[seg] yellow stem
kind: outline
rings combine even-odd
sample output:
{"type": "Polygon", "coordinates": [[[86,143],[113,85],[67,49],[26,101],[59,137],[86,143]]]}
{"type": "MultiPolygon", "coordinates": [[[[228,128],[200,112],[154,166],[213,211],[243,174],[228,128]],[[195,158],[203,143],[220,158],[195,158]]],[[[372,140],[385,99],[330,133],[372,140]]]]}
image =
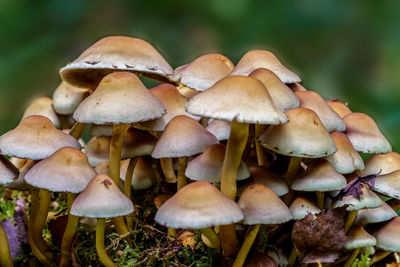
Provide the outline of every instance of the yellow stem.
{"type": "Polygon", "coordinates": [[[360,248],[358,248],[354,250],[352,254],[346,262],[344,266],[345,267],[351,267],[358,254],[360,250],[360,248]]]}
{"type": "Polygon", "coordinates": [[[117,267],[117,264],[114,263],[110,257],[109,257],[105,248],[104,241],[105,222],[105,218],[98,218],[97,220],[96,233],[96,247],[97,253],[102,263],[107,267],[117,267]]]}
{"type": "Polygon", "coordinates": [[[298,157],[291,157],[290,160],[288,168],[286,174],[286,178],[289,185],[291,185],[292,182],[299,170],[299,167],[302,160],[302,158],[298,157]]]}
{"type": "Polygon", "coordinates": [[[72,244],[76,231],[79,221],[79,217],[69,214],[70,209],[73,202],[76,196],[75,194],[71,193],[67,193],[67,197],[68,209],[67,211],[68,215],[68,220],[66,228],[63,236],[61,248],[61,255],[60,266],[71,266],[70,262],[72,257],[72,244]]]}
{"type": "Polygon", "coordinates": [[[346,217],[345,228],[344,230],[346,234],[350,229],[357,215],[357,210],[353,210],[355,211],[350,211],[348,214],[347,219],[346,217]]]}
{"type": "Polygon", "coordinates": [[[316,191],[317,204],[320,209],[323,209],[324,205],[324,192],[322,192],[316,191]]]}
{"type": "Polygon", "coordinates": [[[161,158],[160,161],[161,167],[165,177],[165,181],[168,183],[173,183],[177,182],[177,178],[174,171],[173,166],[173,162],[171,158],[161,158]]]}
{"type": "Polygon", "coordinates": [[[188,162],[188,158],[186,157],[180,157],[178,160],[178,176],[177,187],[177,191],[178,191],[187,184],[187,177],[185,176],[185,172],[188,162]]]}
{"type": "Polygon", "coordinates": [[[167,234],[170,240],[175,240],[176,238],[177,230],[174,228],[168,228],[168,234],[167,234]]]}
{"type": "Polygon", "coordinates": [[[0,222],[0,267],[10,267],[14,266],[12,260],[10,252],[8,238],[6,233],[4,229],[1,220],[0,222]]]}
{"type": "Polygon", "coordinates": [[[120,171],[121,155],[123,140],[124,135],[127,129],[127,125],[123,124],[114,124],[113,127],[111,142],[110,146],[109,165],[109,172],[110,176],[113,180],[118,187],[120,183],[120,171]]]}
{"type": "Polygon", "coordinates": [[[391,254],[393,252],[387,251],[382,251],[384,252],[377,253],[371,260],[369,264],[371,266],[377,262],[381,260],[391,254]]]}
{"type": "Polygon", "coordinates": [[[221,244],[220,240],[218,236],[213,229],[209,227],[210,228],[203,228],[199,230],[208,238],[208,239],[216,249],[218,254],[219,252],[220,254],[221,244]]]}
{"type": "Polygon", "coordinates": [[[295,247],[293,246],[288,260],[288,264],[287,266],[289,267],[293,267],[296,261],[297,255],[297,253],[295,247]]]}
{"type": "Polygon", "coordinates": [[[200,120],[200,123],[204,128],[207,127],[208,123],[208,118],[204,117],[203,116],[200,120]]]}
{"type": "Polygon", "coordinates": [[[233,264],[233,267],[239,267],[243,266],[243,265],[250,250],[257,236],[260,226],[260,224],[255,225],[251,226],[250,230],[246,236],[246,237],[239,251],[233,264]]]}
{"type": "Polygon", "coordinates": [[[85,129],[86,125],[87,124],[77,122],[73,127],[70,132],[70,135],[76,139],[78,140],[82,135],[85,129]]]}
{"type": "MultiPolygon", "coordinates": [[[[137,160],[136,158],[131,158],[126,172],[124,186],[124,193],[130,200],[131,198],[131,188],[132,178],[135,166],[136,166],[137,160]]],[[[133,220],[130,214],[125,217],[126,220],[128,229],[131,230],[133,226],[133,220]]]]}
{"type": "Polygon", "coordinates": [[[264,129],[263,125],[257,124],[255,124],[255,144],[257,157],[258,161],[258,165],[268,167],[268,160],[265,153],[264,152],[263,148],[260,144],[258,140],[258,137],[263,133],[264,129]]]}

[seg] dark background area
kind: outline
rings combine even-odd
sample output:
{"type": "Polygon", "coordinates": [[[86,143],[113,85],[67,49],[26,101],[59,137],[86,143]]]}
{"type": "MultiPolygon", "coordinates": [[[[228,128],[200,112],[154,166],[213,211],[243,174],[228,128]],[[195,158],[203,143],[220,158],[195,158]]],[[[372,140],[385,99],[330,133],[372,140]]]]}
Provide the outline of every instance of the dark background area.
{"type": "Polygon", "coordinates": [[[281,61],[301,77],[306,88],[318,92],[326,99],[337,99],[349,103],[351,110],[366,113],[373,117],[396,151],[400,149],[400,1],[318,1],[312,0],[290,1],[232,0],[176,1],[104,1],[56,0],[50,1],[0,0],[0,135],[16,126],[22,115],[24,109],[34,97],[45,95],[50,96],[60,81],[58,70],[68,62],[77,57],[83,50],[102,37],[112,35],[126,35],[142,38],[153,44],[174,68],[188,62],[205,53],[216,52],[223,54],[236,63],[247,50],[257,48],[266,49],[275,53],[281,61]]]}

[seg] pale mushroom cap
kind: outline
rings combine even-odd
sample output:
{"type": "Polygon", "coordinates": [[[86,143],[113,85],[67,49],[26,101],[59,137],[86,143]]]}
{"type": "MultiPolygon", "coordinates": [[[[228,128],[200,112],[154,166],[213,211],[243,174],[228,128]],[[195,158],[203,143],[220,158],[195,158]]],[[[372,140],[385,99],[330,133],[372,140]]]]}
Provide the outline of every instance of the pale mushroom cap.
{"type": "Polygon", "coordinates": [[[387,221],[397,216],[396,212],[388,205],[385,201],[381,200],[382,206],[376,208],[362,209],[358,211],[357,216],[354,222],[354,224],[359,224],[364,225],[386,221],[387,221]]]}
{"type": "Polygon", "coordinates": [[[342,132],[345,131],[346,127],[342,119],[336,112],[332,110],[322,97],[318,93],[311,91],[305,92],[296,92],[295,95],[299,98],[300,102],[300,107],[307,108],[314,111],[318,116],[327,130],[329,131],[327,132],[338,131],[342,132]]]}
{"type": "Polygon", "coordinates": [[[386,153],[392,151],[391,145],[383,135],[374,121],[374,120],[365,114],[361,113],[352,113],[343,118],[343,120],[346,125],[346,133],[355,150],[366,153],[386,153]]]}
{"type": "Polygon", "coordinates": [[[48,118],[40,115],[32,115],[22,119],[16,128],[6,133],[0,137],[0,149],[2,154],[4,154],[21,158],[26,158],[36,160],[47,158],[60,148],[66,146],[70,146],[81,150],[81,146],[77,140],[71,136],[66,134],[59,130],[57,130],[48,118]]]}
{"type": "Polygon", "coordinates": [[[316,113],[308,109],[299,107],[285,112],[289,119],[288,123],[280,125],[271,125],[259,138],[261,145],[279,154],[308,158],[313,158],[324,157],[335,153],[337,149],[334,142],[320,120],[316,113]]]}
{"type": "Polygon", "coordinates": [[[2,185],[10,183],[16,180],[18,176],[19,172],[18,170],[12,163],[2,156],[0,156],[0,185],[2,185]]]}
{"type": "Polygon", "coordinates": [[[105,162],[109,160],[109,153],[110,151],[111,137],[101,136],[99,137],[94,137],[87,143],[86,147],[85,152],[88,158],[89,162],[91,166],[96,166],[101,163],[105,162]]]}
{"type": "Polygon", "coordinates": [[[321,211],[316,204],[309,200],[305,198],[301,197],[297,197],[291,204],[289,208],[289,209],[294,220],[298,220],[302,219],[308,215],[309,213],[313,214],[317,214],[321,212],[321,211]]]}
{"type": "Polygon", "coordinates": [[[340,200],[334,201],[332,204],[332,208],[342,207],[343,206],[348,205],[346,209],[347,211],[351,211],[358,210],[366,208],[373,208],[380,207],[382,204],[381,199],[375,193],[370,190],[365,186],[363,186],[362,190],[362,194],[360,194],[360,199],[358,199],[354,196],[353,195],[349,195],[344,197],[340,200]]]}
{"type": "MultiPolygon", "coordinates": [[[[132,175],[132,179],[131,184],[134,190],[144,190],[149,188],[156,184],[157,177],[153,170],[143,158],[138,158],[132,175]]],[[[123,160],[125,161],[121,161],[121,165],[120,178],[124,181],[125,181],[127,169],[129,164],[129,160],[123,160]]],[[[107,174],[108,172],[108,163],[107,165],[107,174]]],[[[97,169],[100,165],[95,168],[97,169]]]]}
{"type": "Polygon", "coordinates": [[[331,164],[327,161],[322,159],[320,160],[316,160],[311,163],[305,172],[296,178],[291,185],[291,189],[298,191],[316,191],[323,192],[328,191],[341,190],[345,188],[347,184],[346,178],[335,170],[331,164]]]}
{"type": "Polygon", "coordinates": [[[400,155],[396,152],[389,152],[391,153],[384,154],[380,154],[374,155],[365,162],[365,167],[361,172],[360,170],[360,175],[368,175],[377,174],[382,175],[390,173],[395,171],[400,170],[400,155]]]}
{"type": "Polygon", "coordinates": [[[344,104],[337,100],[329,100],[331,101],[326,101],[326,102],[330,107],[332,109],[343,119],[346,116],[352,113],[352,112],[346,104],[344,104]]]}
{"type": "Polygon", "coordinates": [[[35,164],[35,162],[31,160],[28,160],[26,164],[20,169],[19,174],[17,179],[7,184],[5,184],[5,187],[10,189],[22,191],[30,191],[35,190],[37,189],[26,183],[25,177],[27,173],[35,164]]]}
{"type": "Polygon", "coordinates": [[[229,121],[235,120],[242,123],[273,124],[287,123],[287,117],[278,108],[273,102],[267,90],[260,81],[252,77],[234,76],[229,76],[220,80],[207,90],[195,96],[189,100],[185,107],[188,112],[195,115],[211,118],[229,121]]]}
{"type": "Polygon", "coordinates": [[[244,192],[241,195],[238,204],[243,211],[244,215],[244,223],[249,225],[258,224],[281,224],[293,219],[288,208],[282,201],[274,192],[273,190],[260,184],[255,184],[246,188],[244,192]]]}
{"type": "Polygon", "coordinates": [[[196,120],[185,116],[175,116],[168,124],[153,150],[152,155],[153,158],[170,158],[192,156],[203,152],[208,146],[219,143],[215,136],[202,127],[196,120]]]}
{"type": "Polygon", "coordinates": [[[84,190],[87,185],[96,174],[95,170],[89,163],[85,154],[79,150],[69,147],[63,147],[47,158],[39,162],[29,170],[25,177],[27,183],[35,187],[48,190],[54,192],[63,192],[78,193],[84,190]]]}
{"type": "Polygon", "coordinates": [[[294,73],[285,67],[274,54],[268,51],[264,50],[252,50],[244,54],[230,75],[239,75],[246,76],[256,69],[261,68],[265,68],[270,70],[276,74],[280,79],[284,83],[290,83],[301,82],[301,79],[294,73]]]}
{"type": "Polygon", "coordinates": [[[207,125],[206,129],[210,132],[220,141],[229,139],[230,131],[230,122],[222,120],[214,120],[209,124],[207,125]]]}
{"type": "Polygon", "coordinates": [[[80,193],[72,204],[70,214],[82,217],[82,216],[94,218],[109,218],[127,215],[133,212],[134,208],[131,200],[126,197],[115,184],[110,177],[102,174],[99,174],[92,179],[85,189],[85,190],[80,193]]]}
{"type": "Polygon", "coordinates": [[[380,228],[380,229],[373,233],[377,241],[377,247],[387,251],[398,252],[400,252],[400,217],[398,216],[389,221],[384,225],[380,228]]]}
{"type": "Polygon", "coordinates": [[[353,172],[356,170],[361,170],[365,168],[364,163],[361,157],[357,151],[356,152],[346,134],[341,132],[335,131],[329,134],[334,141],[338,151],[335,153],[325,158],[326,160],[330,162],[337,172],[344,174],[348,174],[353,172]]]}
{"type": "Polygon", "coordinates": [[[376,245],[376,238],[371,235],[361,226],[353,226],[347,235],[347,241],[345,245],[345,249],[350,250],[363,247],[371,246],[371,247],[376,245]]]}
{"type": "Polygon", "coordinates": [[[162,225],[173,228],[197,229],[201,228],[205,228],[218,225],[225,225],[235,223],[240,221],[244,218],[243,213],[239,206],[232,200],[223,195],[220,191],[210,184],[204,181],[198,181],[185,186],[163,204],[159,209],[155,218],[156,222],[162,225]]]}
{"type": "Polygon", "coordinates": [[[393,198],[400,199],[400,170],[399,170],[383,175],[378,175],[375,179],[374,187],[373,190],[385,195],[389,196],[393,198]]]}
{"type": "MultiPolygon", "coordinates": [[[[201,154],[189,162],[186,169],[185,174],[187,177],[193,180],[204,180],[213,183],[217,182],[221,182],[221,178],[223,162],[224,160],[226,147],[222,144],[215,144],[210,146],[201,154]]],[[[242,160],[237,171],[237,180],[242,180],[248,178],[250,174],[245,163],[242,160]]]]}
{"type": "Polygon", "coordinates": [[[291,89],[280,80],[278,76],[277,76],[271,71],[267,69],[261,68],[253,71],[249,76],[257,79],[262,82],[267,89],[273,101],[280,110],[284,112],[285,111],[294,108],[299,107],[300,103],[299,99],[296,96],[291,89]]]}
{"type": "Polygon", "coordinates": [[[39,97],[32,101],[28,107],[25,110],[22,118],[24,118],[33,115],[39,115],[44,116],[51,120],[51,121],[56,128],[60,128],[60,122],[58,117],[56,113],[53,108],[53,101],[51,98],[47,97],[39,97]]]}
{"type": "Polygon", "coordinates": [[[92,136],[107,136],[111,137],[112,135],[112,133],[113,125],[99,125],[93,124],[90,126],[89,135],[92,136]]]}
{"type": "Polygon", "coordinates": [[[67,65],[60,70],[60,74],[63,80],[75,86],[92,88],[96,86],[103,77],[112,72],[119,71],[129,71],[142,74],[160,80],[168,80],[168,76],[173,75],[173,69],[153,46],[146,41],[136,38],[121,36],[112,36],[101,39],[87,49],[76,59],[71,63],[67,65]]]}
{"type": "Polygon", "coordinates": [[[190,63],[177,68],[174,73],[172,80],[180,83],[185,86],[193,89],[199,91],[205,91],[210,87],[216,82],[229,74],[234,68],[234,64],[226,57],[222,55],[218,54],[207,54],[199,57],[190,63]]]}
{"type": "Polygon", "coordinates": [[[53,101],[53,105],[54,109],[58,114],[67,115],[73,114],[78,105],[89,95],[89,90],[85,88],[81,88],[73,86],[65,82],[61,82],[54,92],[52,97],[53,101]]]}
{"type": "Polygon", "coordinates": [[[82,123],[101,124],[106,124],[111,123],[118,124],[122,123],[127,124],[159,118],[165,114],[165,108],[159,99],[149,92],[136,75],[128,72],[114,72],[104,77],[95,91],[91,95],[81,102],[75,111],[73,116],[75,120],[82,123]]]}

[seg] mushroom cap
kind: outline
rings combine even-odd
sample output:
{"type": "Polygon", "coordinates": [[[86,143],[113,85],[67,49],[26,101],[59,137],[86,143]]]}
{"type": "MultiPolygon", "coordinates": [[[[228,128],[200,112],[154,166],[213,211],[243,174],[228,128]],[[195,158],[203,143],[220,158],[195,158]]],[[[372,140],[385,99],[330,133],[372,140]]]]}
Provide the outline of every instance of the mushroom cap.
{"type": "Polygon", "coordinates": [[[327,132],[338,131],[342,132],[345,131],[346,127],[343,121],[339,115],[333,110],[329,106],[325,101],[318,93],[311,91],[304,92],[296,92],[295,95],[299,98],[300,102],[300,107],[307,108],[314,111],[318,116],[327,130],[329,131],[327,132]]]}
{"type": "Polygon", "coordinates": [[[33,115],[41,115],[46,117],[51,120],[51,121],[56,128],[60,128],[60,122],[58,117],[56,113],[53,108],[53,101],[51,98],[47,97],[39,97],[32,101],[28,107],[25,110],[22,118],[24,118],[33,115]]]}
{"type": "Polygon", "coordinates": [[[400,199],[400,170],[399,170],[383,175],[378,175],[375,179],[374,187],[373,190],[382,194],[389,196],[393,198],[400,199]]]}
{"type": "Polygon", "coordinates": [[[354,224],[359,224],[364,225],[386,221],[387,221],[397,216],[397,214],[385,201],[381,200],[382,206],[374,208],[370,208],[364,209],[359,210],[355,219],[354,224]]]}
{"type": "Polygon", "coordinates": [[[346,178],[335,170],[331,164],[327,160],[320,159],[312,162],[309,166],[306,171],[296,178],[291,185],[291,189],[298,191],[316,191],[323,192],[328,191],[341,190],[345,188],[347,184],[346,178]]]}
{"type": "Polygon", "coordinates": [[[249,225],[258,224],[281,224],[293,219],[288,208],[282,201],[274,192],[273,190],[260,184],[255,184],[246,188],[241,195],[238,204],[243,211],[244,215],[244,223],[249,225]]]}
{"type": "Polygon", "coordinates": [[[101,39],[87,49],[76,59],[61,69],[60,72],[62,79],[70,84],[80,87],[92,88],[97,86],[101,79],[109,73],[117,71],[129,71],[142,74],[148,77],[154,78],[158,80],[168,80],[168,76],[173,75],[173,69],[153,46],[147,42],[141,39],[123,36],[109,36],[101,39]]]}
{"type": "Polygon", "coordinates": [[[346,126],[346,133],[355,150],[365,153],[386,153],[393,151],[390,144],[380,131],[373,119],[365,114],[361,113],[352,113],[343,118],[343,120],[346,126]]]}
{"type": "Polygon", "coordinates": [[[101,124],[106,124],[110,123],[117,124],[127,124],[155,119],[163,116],[166,112],[165,108],[159,99],[149,92],[136,75],[128,72],[114,72],[104,77],[95,91],[91,95],[81,102],[75,111],[73,116],[75,120],[82,123],[101,124]]]}
{"type": "Polygon", "coordinates": [[[273,101],[279,109],[283,112],[290,109],[295,108],[300,106],[300,101],[289,87],[280,80],[279,77],[269,70],[264,68],[260,68],[253,71],[249,76],[257,79],[262,82],[267,89],[273,101]]]}
{"type": "Polygon", "coordinates": [[[162,225],[173,228],[197,229],[220,225],[225,225],[235,223],[240,221],[244,218],[243,213],[239,206],[232,200],[223,195],[219,190],[207,182],[203,181],[199,181],[186,185],[181,189],[172,197],[165,202],[159,209],[155,218],[156,222],[162,225]]]}
{"type": "Polygon", "coordinates": [[[314,111],[300,107],[285,112],[289,119],[288,123],[280,125],[272,125],[259,137],[259,141],[262,146],[279,154],[307,158],[314,158],[323,157],[335,153],[337,149],[334,142],[325,128],[317,115],[314,111]]]}
{"type": "MultiPolygon", "coordinates": [[[[156,184],[157,177],[154,171],[151,167],[143,158],[138,158],[133,172],[132,177],[131,184],[134,190],[144,190],[150,188],[154,185],[156,184]]],[[[129,164],[129,160],[125,160],[121,162],[121,166],[120,177],[123,181],[125,181],[127,169],[129,164]]]]}
{"type": "Polygon", "coordinates": [[[337,100],[329,100],[331,101],[326,101],[326,102],[330,107],[333,110],[343,119],[346,116],[352,113],[352,112],[346,104],[344,104],[337,100]]]}
{"type": "Polygon", "coordinates": [[[70,214],[81,217],[83,216],[93,218],[108,218],[128,215],[134,211],[134,207],[130,199],[127,198],[120,190],[109,176],[101,174],[98,174],[92,179],[84,190],[76,198],[71,207],[70,214]]]}
{"type": "MultiPolygon", "coordinates": [[[[210,146],[201,154],[189,162],[186,169],[185,174],[187,177],[193,180],[204,180],[213,183],[217,182],[221,182],[222,168],[226,149],[225,145],[221,144],[215,144],[210,146]]],[[[250,174],[245,163],[242,160],[237,171],[237,180],[242,180],[248,178],[250,174]]]]}
{"type": "Polygon", "coordinates": [[[284,83],[290,83],[301,82],[301,79],[294,73],[285,67],[274,54],[268,51],[264,50],[252,50],[244,54],[230,75],[238,75],[247,76],[253,71],[259,68],[265,68],[270,70],[276,74],[280,79],[284,83]]]}
{"type": "Polygon", "coordinates": [[[90,126],[89,135],[92,136],[106,136],[111,137],[112,135],[113,125],[109,125],[105,124],[106,125],[99,125],[93,124],[90,126]]]}
{"type": "Polygon", "coordinates": [[[313,214],[317,214],[321,212],[321,211],[315,203],[305,198],[301,197],[297,197],[291,204],[289,208],[289,209],[294,220],[298,220],[302,219],[308,215],[309,213],[313,214]]]}
{"type": "Polygon", "coordinates": [[[206,130],[208,130],[210,132],[220,141],[229,139],[230,131],[231,125],[230,127],[230,122],[222,120],[213,120],[212,122],[207,125],[206,130]]]}
{"type": "Polygon", "coordinates": [[[0,156],[0,185],[2,185],[10,183],[16,180],[19,174],[19,172],[17,168],[8,160],[2,156],[0,156]]]}
{"type": "Polygon", "coordinates": [[[278,108],[273,102],[267,90],[260,81],[252,77],[236,76],[229,76],[220,80],[207,90],[191,98],[187,103],[185,107],[188,112],[195,115],[222,120],[231,121],[235,120],[242,123],[273,124],[287,123],[287,117],[278,108]]]}
{"type": "Polygon", "coordinates": [[[350,250],[352,250],[358,248],[370,246],[375,246],[376,244],[376,238],[371,235],[361,226],[353,226],[347,235],[347,241],[345,245],[345,249],[350,250]]]}
{"type": "Polygon", "coordinates": [[[229,74],[234,68],[234,64],[226,57],[220,54],[207,54],[197,58],[190,63],[179,67],[175,70],[172,80],[197,91],[205,91],[210,87],[216,82],[229,74]]]}
{"type": "Polygon", "coordinates": [[[346,211],[353,211],[362,209],[367,208],[374,208],[379,207],[382,205],[381,200],[375,193],[370,190],[365,186],[363,186],[362,191],[360,195],[360,199],[358,199],[354,196],[353,195],[349,195],[344,197],[340,200],[334,201],[332,204],[332,208],[336,208],[341,207],[347,205],[346,211]]]}
{"type": "Polygon", "coordinates": [[[169,122],[160,138],[154,147],[152,154],[152,158],[171,158],[192,156],[203,152],[208,146],[219,143],[215,136],[202,127],[197,121],[191,118],[182,115],[175,117],[169,122]]]}
{"type": "Polygon", "coordinates": [[[52,97],[53,101],[53,105],[54,109],[58,114],[67,115],[73,114],[78,105],[89,95],[89,90],[85,88],[81,88],[73,86],[63,81],[59,85],[55,90],[52,97]]]}
{"type": "Polygon", "coordinates": [[[86,147],[85,152],[88,158],[88,160],[91,166],[96,166],[100,164],[109,160],[110,146],[111,142],[111,138],[106,136],[96,136],[92,138],[91,138],[87,144],[86,143],[86,147]]]}
{"type": "Polygon", "coordinates": [[[36,160],[47,158],[60,148],[66,146],[70,146],[81,150],[81,146],[77,140],[71,136],[62,132],[61,130],[57,130],[48,118],[40,115],[32,115],[22,119],[18,126],[14,129],[6,133],[0,137],[0,149],[2,154],[4,154],[21,158],[26,158],[36,160]]]}
{"type": "Polygon", "coordinates": [[[391,153],[382,154],[378,154],[374,155],[365,162],[365,167],[363,170],[358,172],[361,175],[370,175],[375,174],[384,175],[395,171],[400,170],[400,154],[396,152],[389,152],[391,153]]]}
{"type": "Polygon", "coordinates": [[[5,184],[5,187],[10,189],[22,191],[27,191],[38,190],[34,187],[33,187],[26,182],[25,177],[27,173],[35,164],[35,162],[31,160],[28,160],[24,166],[20,169],[17,179],[9,183],[5,184]]]}
{"type": "Polygon", "coordinates": [[[373,233],[377,241],[377,247],[387,251],[398,252],[400,252],[400,217],[398,216],[397,216],[390,221],[383,225],[380,229],[373,233]]]}
{"type": "Polygon", "coordinates": [[[351,143],[346,134],[341,132],[335,131],[329,134],[334,141],[338,151],[331,155],[325,158],[334,167],[336,171],[342,174],[348,174],[353,172],[356,170],[360,170],[364,169],[364,163],[361,157],[358,153],[353,147],[351,143]]]}
{"type": "Polygon", "coordinates": [[[47,158],[39,162],[29,170],[25,177],[26,182],[31,185],[38,188],[46,189],[53,192],[63,192],[78,193],[84,190],[87,185],[96,174],[95,170],[89,163],[85,154],[79,150],[71,147],[63,147],[47,158]]]}

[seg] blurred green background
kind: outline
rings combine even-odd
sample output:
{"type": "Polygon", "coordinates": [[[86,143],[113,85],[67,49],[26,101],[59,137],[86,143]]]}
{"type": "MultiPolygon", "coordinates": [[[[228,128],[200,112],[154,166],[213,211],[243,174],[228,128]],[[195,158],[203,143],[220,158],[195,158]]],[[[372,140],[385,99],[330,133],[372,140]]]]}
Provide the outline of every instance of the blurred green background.
{"type": "Polygon", "coordinates": [[[338,99],[348,103],[353,111],[365,112],[374,118],[395,149],[400,152],[400,1],[318,1],[312,0],[290,1],[234,0],[172,1],[104,1],[56,0],[50,1],[0,0],[0,134],[16,126],[25,108],[34,97],[44,95],[50,96],[60,81],[58,70],[69,61],[78,56],[83,50],[102,37],[110,35],[127,35],[142,38],[153,44],[174,67],[184,64],[205,53],[214,52],[222,53],[236,63],[247,50],[255,48],[267,49],[275,53],[283,63],[302,77],[306,88],[319,92],[325,99],[338,99]]]}

